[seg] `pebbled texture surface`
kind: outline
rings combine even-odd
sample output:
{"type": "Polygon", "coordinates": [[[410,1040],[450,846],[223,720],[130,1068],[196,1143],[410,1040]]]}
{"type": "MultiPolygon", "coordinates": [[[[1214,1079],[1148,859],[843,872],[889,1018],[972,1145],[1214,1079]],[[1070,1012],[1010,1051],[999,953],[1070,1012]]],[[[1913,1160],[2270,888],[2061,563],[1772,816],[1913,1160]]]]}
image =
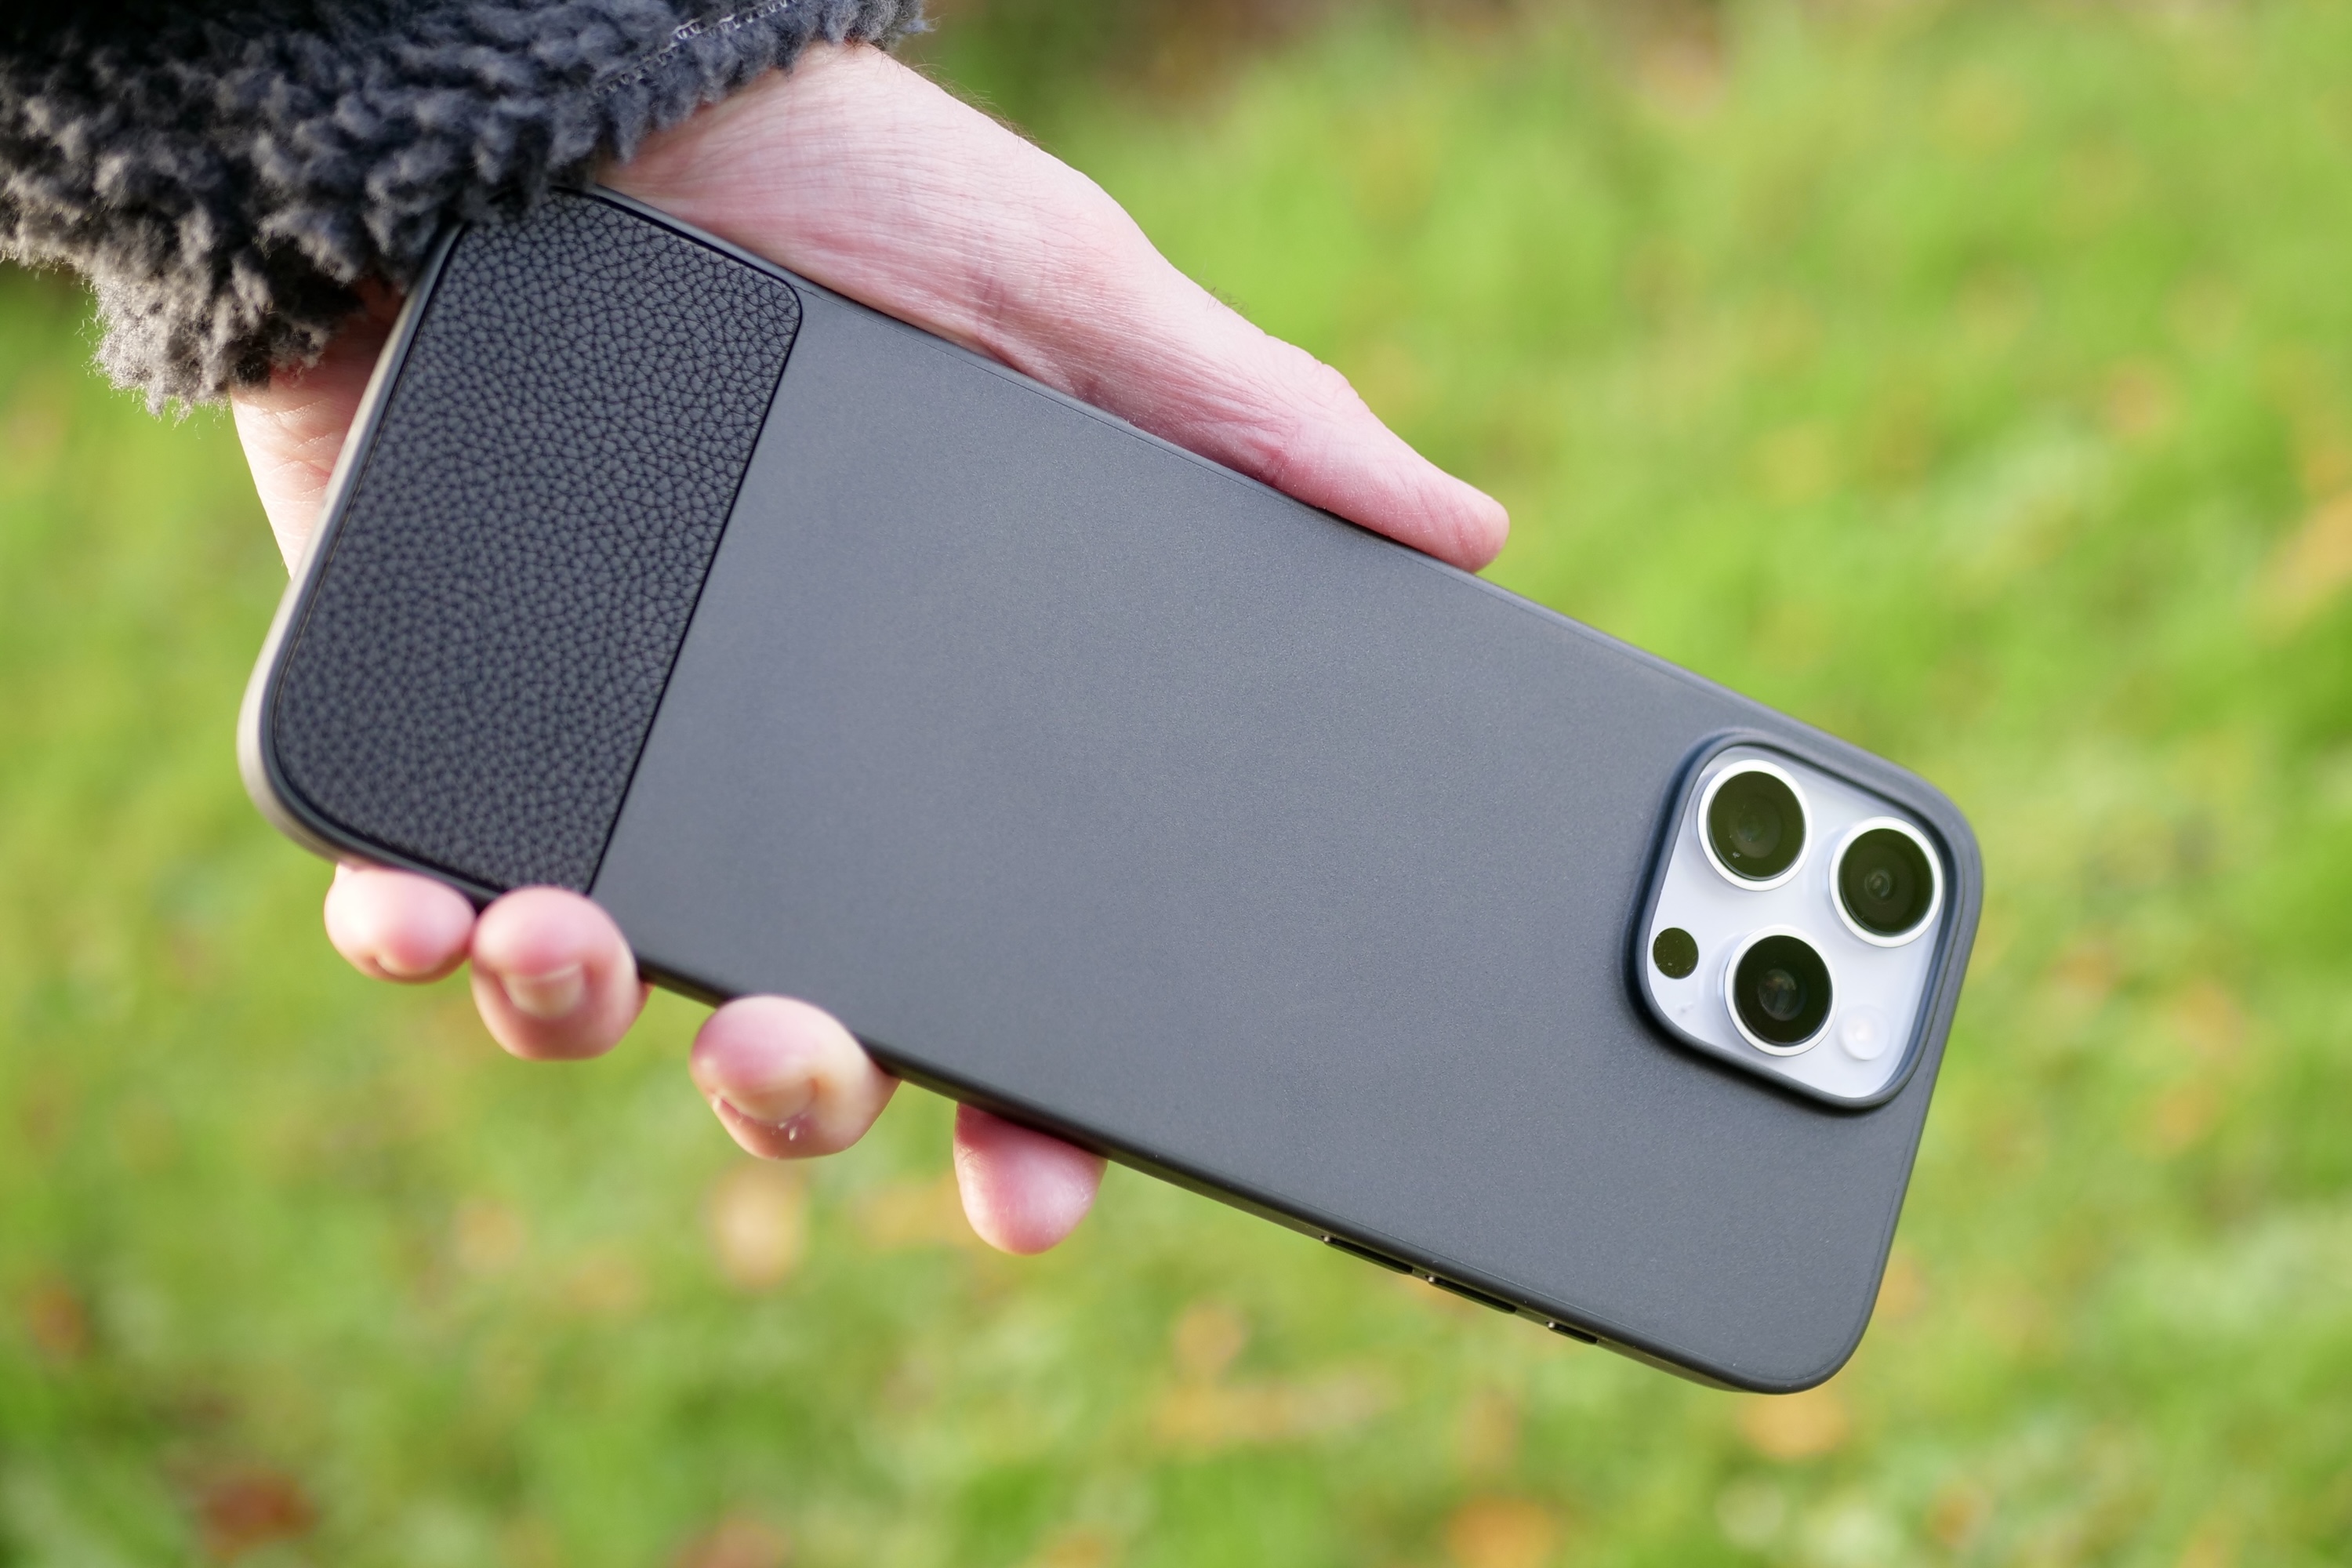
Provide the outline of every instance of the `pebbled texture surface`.
{"type": "Polygon", "coordinates": [[[594,874],[798,328],[801,306],[788,286],[717,252],[587,196],[560,195],[528,223],[470,232],[457,243],[408,353],[284,666],[270,721],[285,781],[347,832],[492,890],[542,883],[585,890],[594,874]]]}

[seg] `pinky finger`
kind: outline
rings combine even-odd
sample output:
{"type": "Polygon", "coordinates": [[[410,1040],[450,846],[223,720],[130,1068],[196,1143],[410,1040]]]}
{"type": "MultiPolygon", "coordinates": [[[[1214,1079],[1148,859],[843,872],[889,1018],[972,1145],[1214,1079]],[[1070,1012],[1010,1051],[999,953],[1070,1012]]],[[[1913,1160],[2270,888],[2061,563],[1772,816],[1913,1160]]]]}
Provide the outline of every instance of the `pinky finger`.
{"type": "Polygon", "coordinates": [[[968,1104],[958,1108],[954,1139],[954,1165],[967,1217],[981,1238],[1000,1250],[1023,1256],[1045,1251],[1066,1238],[1092,1208],[1106,1167],[1103,1158],[1053,1136],[1031,1130],[968,1104]]]}

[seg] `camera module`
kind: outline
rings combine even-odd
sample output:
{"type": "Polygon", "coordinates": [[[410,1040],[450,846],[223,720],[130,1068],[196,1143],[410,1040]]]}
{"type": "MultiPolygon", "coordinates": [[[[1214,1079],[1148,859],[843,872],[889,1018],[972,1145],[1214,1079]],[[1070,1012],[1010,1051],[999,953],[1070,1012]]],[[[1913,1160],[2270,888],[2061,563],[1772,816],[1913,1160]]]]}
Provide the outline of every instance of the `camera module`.
{"type": "Polygon", "coordinates": [[[1876,818],[1856,825],[1841,842],[1832,874],[1840,915],[1855,935],[1875,945],[1891,946],[1908,942],[1926,928],[1940,902],[1940,876],[1934,855],[1916,830],[1894,818],[1876,818]]]}
{"type": "Polygon", "coordinates": [[[1702,838],[1711,862],[1728,879],[1744,887],[1761,889],[1778,886],[1793,875],[1803,856],[1809,824],[1807,809],[1793,779],[1780,768],[1759,760],[1734,763],[1709,784],[1701,804],[1702,838]]]}
{"type": "Polygon", "coordinates": [[[1812,945],[1794,931],[1771,930],[1752,936],[1727,973],[1727,1002],[1741,1034],[1756,1047],[1773,1055],[1791,1056],[1809,1048],[1818,1039],[1832,1012],[1834,989],[1826,962],[1812,945]]]}

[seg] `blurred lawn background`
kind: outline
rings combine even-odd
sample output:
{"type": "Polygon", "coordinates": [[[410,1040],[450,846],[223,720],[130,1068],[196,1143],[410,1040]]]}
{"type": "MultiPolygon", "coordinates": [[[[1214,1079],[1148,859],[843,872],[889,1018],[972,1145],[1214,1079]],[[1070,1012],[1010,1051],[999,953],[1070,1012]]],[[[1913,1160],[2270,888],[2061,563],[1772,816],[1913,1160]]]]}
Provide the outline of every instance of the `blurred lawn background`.
{"type": "Polygon", "coordinates": [[[481,1036],[460,984],[395,993],[346,973],[317,933],[322,870],[265,828],[240,795],[229,744],[236,697],[282,579],[223,416],[159,423],[91,377],[85,306],[57,280],[0,277],[0,1556],[7,1563],[902,1565],[1458,1564],[2322,1563],[2352,1558],[2352,9],[2334,3],[1777,5],[1630,12],[965,0],[924,58],[1106,184],[1178,263],[1264,325],[1338,363],[1405,435],[1511,505],[1517,531],[1496,579],[1926,772],[1973,815],[1991,878],[1984,930],[1877,1321],[1852,1368],[1821,1392],[1774,1402],[1703,1391],[1379,1273],[1295,1237],[1120,1172],[1076,1241],[1035,1262],[977,1250],[954,1213],[941,1103],[907,1091],[866,1146],[803,1175],[740,1160],[685,1080],[694,1007],[666,998],[611,1059],[563,1069],[510,1063],[481,1036]]]}

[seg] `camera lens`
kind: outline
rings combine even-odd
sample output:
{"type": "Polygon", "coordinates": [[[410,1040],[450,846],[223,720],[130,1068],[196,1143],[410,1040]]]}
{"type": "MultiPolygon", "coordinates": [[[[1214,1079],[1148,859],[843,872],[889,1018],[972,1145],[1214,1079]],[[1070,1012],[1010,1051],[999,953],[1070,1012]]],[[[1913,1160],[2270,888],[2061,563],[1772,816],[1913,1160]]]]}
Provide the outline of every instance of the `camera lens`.
{"type": "Polygon", "coordinates": [[[1730,984],[1732,1005],[1744,1029],[1767,1049],[1792,1049],[1809,1043],[1820,1033],[1832,1009],[1832,991],[1829,970],[1818,952],[1801,937],[1778,932],[1759,938],[1746,949],[1733,973],[1730,984]]]}
{"type": "Polygon", "coordinates": [[[1760,767],[1748,766],[1727,773],[1714,787],[1707,805],[1706,826],[1708,843],[1721,867],[1735,878],[1752,882],[1769,882],[1793,868],[1805,846],[1805,816],[1795,791],[1783,778],[1760,767]]]}
{"type": "Polygon", "coordinates": [[[1877,826],[1858,833],[1843,848],[1834,881],[1843,910],[1862,933],[1886,940],[1902,936],[1918,928],[1932,911],[1937,889],[1934,871],[1926,848],[1912,834],[1892,826],[1877,826]]]}

